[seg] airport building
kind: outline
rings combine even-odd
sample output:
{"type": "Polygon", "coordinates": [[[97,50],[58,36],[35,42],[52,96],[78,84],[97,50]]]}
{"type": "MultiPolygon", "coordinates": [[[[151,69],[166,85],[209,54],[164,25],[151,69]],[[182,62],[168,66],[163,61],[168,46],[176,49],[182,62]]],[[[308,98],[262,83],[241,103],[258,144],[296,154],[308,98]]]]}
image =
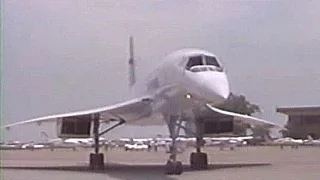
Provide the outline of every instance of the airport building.
{"type": "Polygon", "coordinates": [[[292,137],[293,138],[306,139],[308,135],[310,135],[315,139],[319,139],[320,137],[320,107],[313,106],[311,107],[280,107],[276,108],[276,112],[282,113],[288,116],[288,120],[286,125],[287,131],[283,134],[286,136],[292,137]]]}

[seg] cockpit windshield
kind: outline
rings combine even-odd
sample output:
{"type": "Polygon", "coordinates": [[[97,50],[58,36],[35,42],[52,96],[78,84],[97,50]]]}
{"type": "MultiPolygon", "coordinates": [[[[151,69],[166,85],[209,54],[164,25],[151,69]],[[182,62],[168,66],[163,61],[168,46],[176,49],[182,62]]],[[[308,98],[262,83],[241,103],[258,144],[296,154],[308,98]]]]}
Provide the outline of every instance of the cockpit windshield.
{"type": "Polygon", "coordinates": [[[190,57],[188,62],[186,66],[186,69],[190,70],[191,67],[195,66],[204,65],[202,60],[202,56],[192,56],[194,57],[190,57]]]}
{"type": "Polygon", "coordinates": [[[205,56],[206,64],[209,65],[214,65],[212,66],[220,67],[220,66],[216,58],[212,56],[205,56]]]}
{"type": "Polygon", "coordinates": [[[196,72],[211,71],[216,71],[221,72],[224,70],[220,67],[218,67],[210,65],[206,65],[204,66],[195,66],[191,67],[190,71],[192,72],[196,72]]]}
{"type": "Polygon", "coordinates": [[[195,56],[189,57],[188,64],[187,62],[186,69],[191,71],[193,72],[210,71],[217,71],[222,72],[223,70],[220,65],[216,58],[213,56],[208,56],[198,55],[200,56],[195,56]]]}

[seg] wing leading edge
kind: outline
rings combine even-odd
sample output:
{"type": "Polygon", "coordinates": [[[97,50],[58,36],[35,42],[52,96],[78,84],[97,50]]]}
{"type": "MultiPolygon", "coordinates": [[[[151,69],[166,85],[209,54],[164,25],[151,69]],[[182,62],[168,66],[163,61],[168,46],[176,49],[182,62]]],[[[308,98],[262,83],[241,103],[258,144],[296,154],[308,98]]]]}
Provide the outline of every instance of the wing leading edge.
{"type": "MultiPolygon", "coordinates": [[[[5,128],[8,129],[12,127],[25,124],[36,123],[41,124],[39,123],[45,122],[56,121],[61,118],[79,116],[85,115],[89,115],[99,113],[101,122],[107,121],[111,119],[122,119],[126,121],[126,124],[134,124],[140,119],[144,117],[149,116],[152,112],[152,107],[151,105],[152,101],[152,97],[140,97],[142,98],[137,98],[127,101],[113,105],[89,110],[74,112],[70,113],[53,115],[32,119],[3,126],[2,125],[1,129],[5,128]]],[[[159,124],[159,122],[148,122],[148,125],[159,124]]]]}
{"type": "Polygon", "coordinates": [[[227,111],[222,110],[214,107],[209,104],[205,105],[211,110],[219,114],[230,116],[234,117],[234,120],[237,121],[243,122],[251,125],[260,126],[271,127],[269,128],[275,127],[282,128],[282,127],[278,125],[265,120],[261,119],[246,115],[239,114],[227,111]]]}

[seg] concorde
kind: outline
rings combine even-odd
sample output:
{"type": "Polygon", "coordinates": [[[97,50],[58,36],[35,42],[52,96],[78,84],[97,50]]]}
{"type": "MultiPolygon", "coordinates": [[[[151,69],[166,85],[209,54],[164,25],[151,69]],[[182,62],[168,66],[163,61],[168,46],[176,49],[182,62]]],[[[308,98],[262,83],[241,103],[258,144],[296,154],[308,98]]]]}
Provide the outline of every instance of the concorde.
{"type": "Polygon", "coordinates": [[[232,117],[231,122],[236,121],[240,121],[255,125],[264,125],[272,127],[277,125],[264,120],[221,110],[214,106],[224,102],[229,97],[229,84],[225,70],[225,68],[215,54],[204,50],[196,49],[185,49],[176,51],[170,54],[163,59],[163,63],[158,67],[144,80],[136,81],[135,74],[135,64],[133,52],[133,41],[130,37],[129,79],[129,86],[132,91],[132,99],[112,105],[94,109],[64,114],[52,115],[33,119],[8,125],[4,127],[8,129],[14,126],[29,123],[39,123],[49,121],[57,121],[57,135],[61,138],[83,138],[94,137],[95,141],[95,153],[90,153],[90,167],[95,168],[104,167],[103,154],[99,152],[98,142],[99,136],[107,132],[121,124],[142,125],[154,125],[167,124],[172,140],[170,156],[165,166],[165,170],[167,174],[181,174],[183,170],[181,162],[176,160],[177,151],[176,144],[176,139],[178,136],[181,128],[188,130],[182,122],[189,118],[184,117],[185,114],[192,114],[193,118],[191,118],[196,128],[192,130],[197,140],[196,151],[190,154],[190,164],[192,168],[197,169],[206,168],[208,162],[207,155],[200,150],[203,140],[203,127],[205,126],[212,134],[219,133],[218,129],[208,127],[212,126],[217,127],[217,123],[221,123],[218,127],[225,127],[222,129],[232,132],[233,128],[227,121],[217,121],[205,122],[201,120],[200,108],[207,108],[217,113],[232,117]],[[99,126],[101,122],[118,121],[118,124],[104,131],[99,132],[99,126]]]}

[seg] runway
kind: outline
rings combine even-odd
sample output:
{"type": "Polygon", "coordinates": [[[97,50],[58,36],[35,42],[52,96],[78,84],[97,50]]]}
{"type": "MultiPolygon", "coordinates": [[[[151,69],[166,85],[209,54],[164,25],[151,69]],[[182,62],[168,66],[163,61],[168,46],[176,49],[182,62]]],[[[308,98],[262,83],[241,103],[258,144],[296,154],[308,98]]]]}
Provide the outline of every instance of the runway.
{"type": "Polygon", "coordinates": [[[102,179],[129,179],[133,180],[156,179],[185,180],[190,179],[236,179],[240,180],[257,179],[265,180],[276,179],[320,179],[320,148],[316,147],[301,147],[298,149],[291,149],[289,146],[282,150],[278,147],[244,147],[238,148],[233,151],[227,150],[221,151],[217,148],[208,148],[203,149],[208,153],[210,161],[210,165],[208,170],[198,171],[193,171],[188,167],[189,155],[192,149],[188,149],[177,158],[184,163],[184,173],[181,175],[165,175],[163,166],[168,156],[163,150],[156,152],[127,152],[122,149],[115,149],[106,151],[101,149],[106,155],[105,159],[107,162],[106,169],[99,171],[92,171],[87,168],[88,156],[92,149],[80,149],[76,151],[69,149],[62,149],[51,151],[47,149],[30,151],[30,150],[1,151],[1,179],[10,180],[19,180],[32,179],[36,180],[49,179],[65,179],[72,180],[93,179],[97,180],[102,179]]]}

